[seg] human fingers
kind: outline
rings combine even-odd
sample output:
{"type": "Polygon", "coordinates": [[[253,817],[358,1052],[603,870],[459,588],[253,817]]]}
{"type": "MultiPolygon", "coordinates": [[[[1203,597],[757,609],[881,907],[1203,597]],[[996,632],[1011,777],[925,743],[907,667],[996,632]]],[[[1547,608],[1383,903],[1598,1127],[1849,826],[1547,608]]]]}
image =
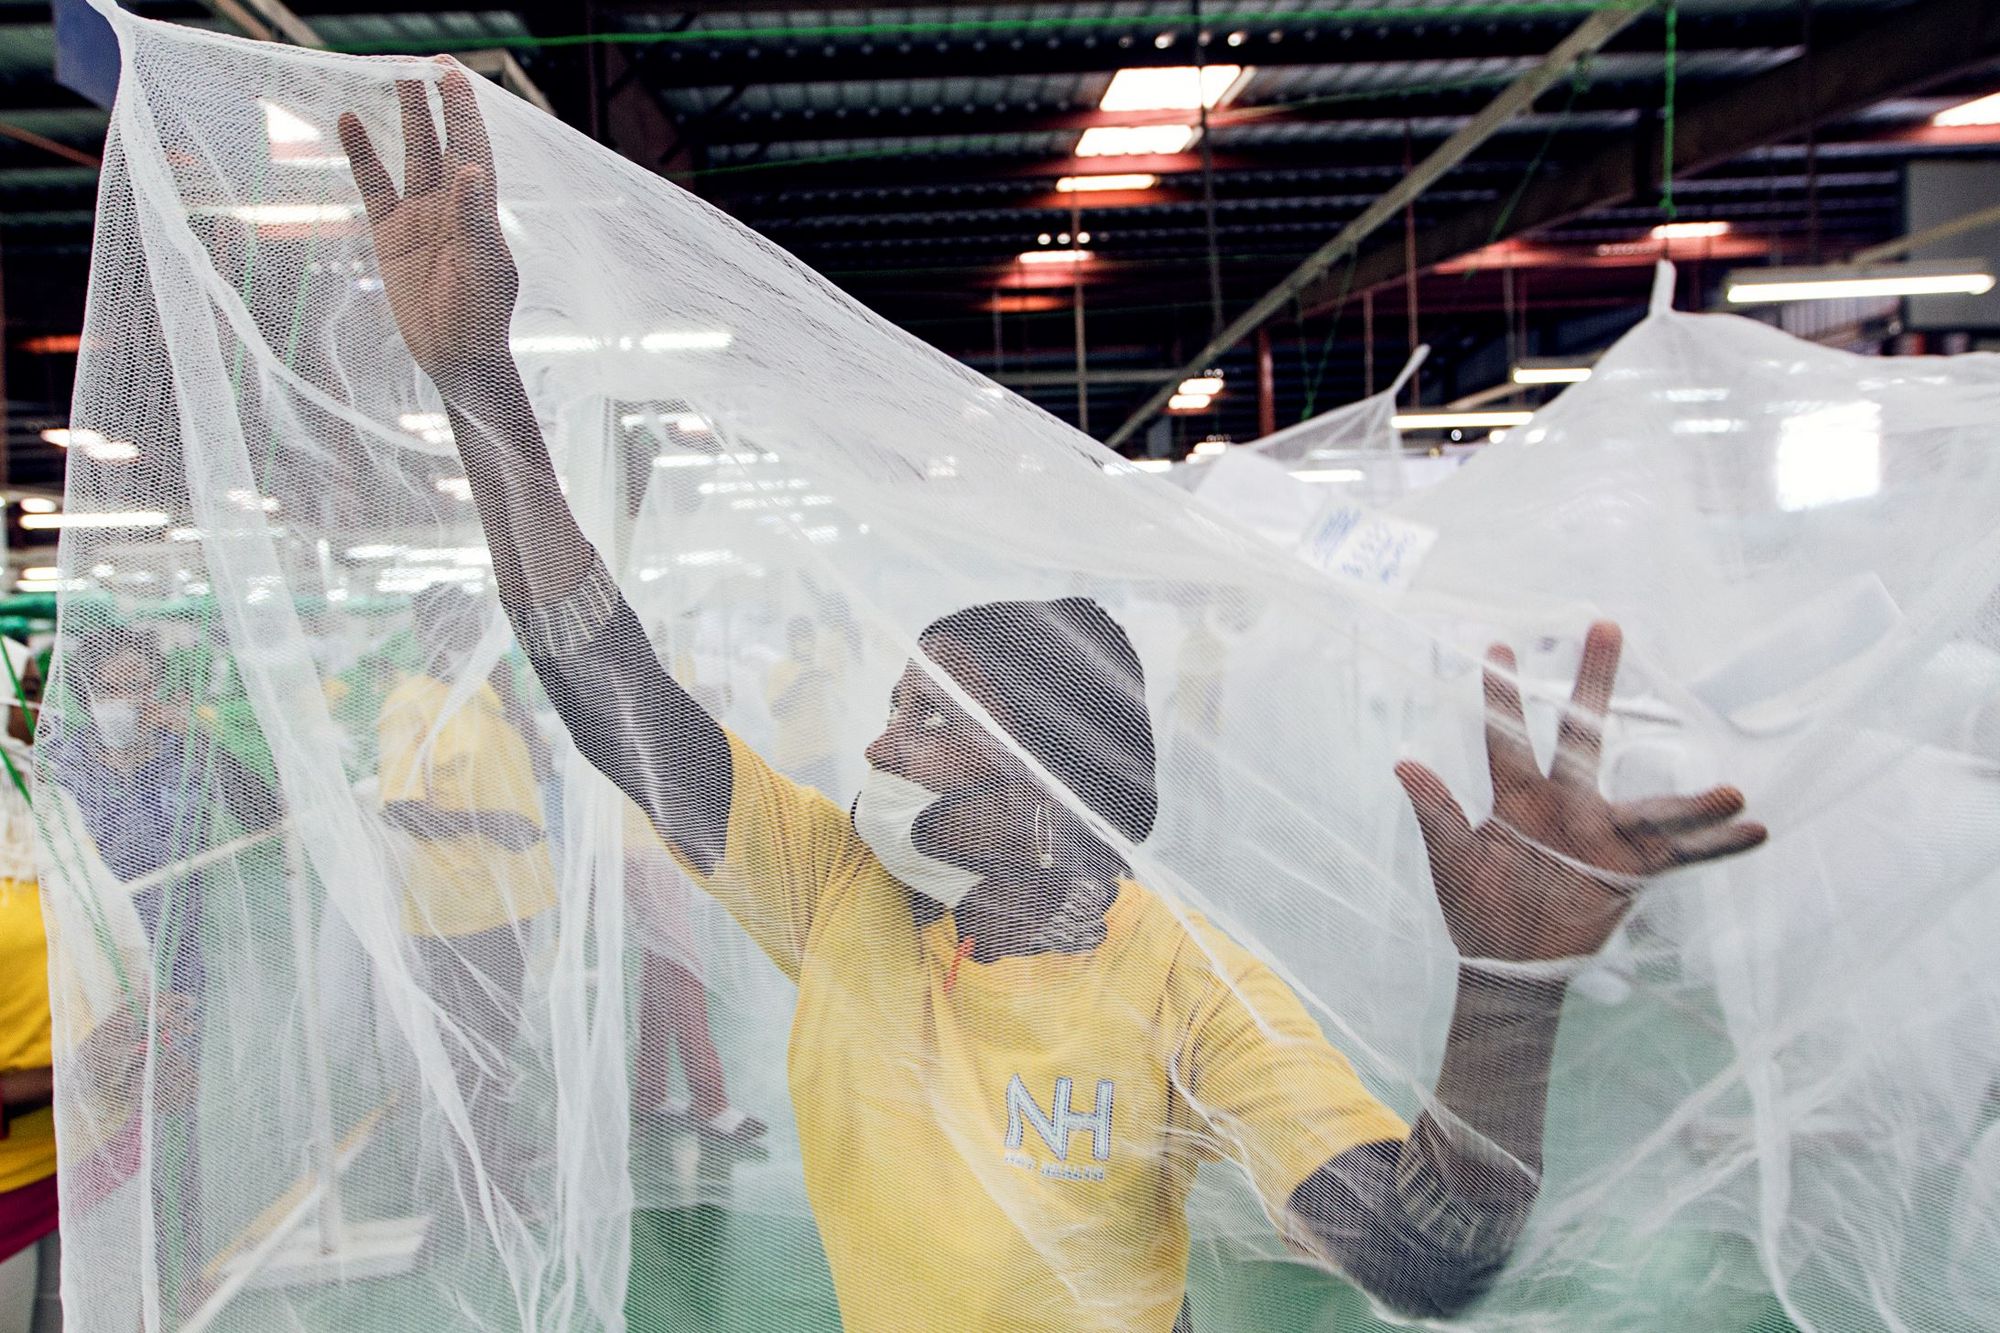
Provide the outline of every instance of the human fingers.
{"type": "Polygon", "coordinates": [[[1413,808],[1435,875],[1445,878],[1450,877],[1473,839],[1470,824],[1448,786],[1434,771],[1417,762],[1406,760],[1397,764],[1394,771],[1413,808]]]}
{"type": "Polygon", "coordinates": [[[384,167],[365,128],[353,113],[343,113],[338,120],[339,137],[371,223],[379,225],[399,200],[393,181],[384,167]]]}
{"type": "Polygon", "coordinates": [[[1602,620],[1589,627],[1571,697],[1560,724],[1551,772],[1567,781],[1595,783],[1601,752],[1604,719],[1607,715],[1622,651],[1622,633],[1616,624],[1602,620]]]}
{"type": "Polygon", "coordinates": [[[446,71],[440,89],[445,132],[445,154],[453,166],[469,166],[481,168],[491,177],[493,166],[491,144],[478,107],[476,91],[470,79],[462,69],[453,63],[446,71]]]}
{"type": "Polygon", "coordinates": [[[1540,775],[1527,734],[1525,715],[1517,682],[1517,665],[1512,649],[1502,643],[1490,647],[1483,674],[1486,742],[1489,767],[1496,801],[1517,792],[1540,775]]]}
{"type": "Polygon", "coordinates": [[[1710,826],[1741,814],[1746,800],[1740,790],[1730,786],[1719,786],[1697,794],[1654,797],[1615,804],[1610,808],[1613,826],[1627,833],[1672,834],[1710,826]]]}
{"type": "Polygon", "coordinates": [[[399,80],[396,84],[402,111],[405,161],[405,193],[412,197],[433,192],[444,183],[443,158],[424,83],[414,80],[399,80]]]}
{"type": "Polygon", "coordinates": [[[1751,821],[1740,821],[1718,826],[1712,826],[1684,833],[1669,840],[1670,858],[1669,865],[1693,865],[1743,853],[1768,841],[1768,831],[1764,825],[1751,821]]]}

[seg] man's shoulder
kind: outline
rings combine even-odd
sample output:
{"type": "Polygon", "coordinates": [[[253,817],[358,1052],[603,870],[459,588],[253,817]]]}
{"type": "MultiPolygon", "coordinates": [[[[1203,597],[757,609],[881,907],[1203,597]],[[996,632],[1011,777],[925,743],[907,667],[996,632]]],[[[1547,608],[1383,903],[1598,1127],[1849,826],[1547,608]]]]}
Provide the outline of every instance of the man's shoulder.
{"type": "Polygon", "coordinates": [[[1257,959],[1197,910],[1169,900],[1134,880],[1121,880],[1119,899],[1111,911],[1123,915],[1127,945],[1183,979],[1234,979],[1260,966],[1257,959]]]}

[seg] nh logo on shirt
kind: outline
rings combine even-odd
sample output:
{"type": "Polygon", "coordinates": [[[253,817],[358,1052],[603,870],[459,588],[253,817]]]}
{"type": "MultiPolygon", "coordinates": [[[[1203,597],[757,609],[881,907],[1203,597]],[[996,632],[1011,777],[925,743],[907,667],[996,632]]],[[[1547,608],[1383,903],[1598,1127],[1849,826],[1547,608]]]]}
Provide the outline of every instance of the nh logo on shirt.
{"type": "MultiPolygon", "coordinates": [[[[1098,1162],[1109,1161],[1111,1149],[1114,1083],[1107,1079],[1097,1080],[1094,1110],[1080,1113],[1072,1103],[1073,1080],[1067,1076],[1056,1078],[1051,1109],[1045,1114],[1018,1074],[1013,1075],[1006,1090],[1007,1128],[1005,1143],[1012,1161],[1024,1146],[1026,1128],[1031,1125],[1059,1162],[1067,1162],[1072,1136],[1083,1130],[1090,1134],[1092,1158],[1098,1162]]],[[[1050,1164],[1042,1168],[1045,1175],[1102,1179],[1101,1168],[1061,1168],[1050,1164]]],[[[1025,1158],[1015,1164],[1027,1165],[1025,1158]]]]}

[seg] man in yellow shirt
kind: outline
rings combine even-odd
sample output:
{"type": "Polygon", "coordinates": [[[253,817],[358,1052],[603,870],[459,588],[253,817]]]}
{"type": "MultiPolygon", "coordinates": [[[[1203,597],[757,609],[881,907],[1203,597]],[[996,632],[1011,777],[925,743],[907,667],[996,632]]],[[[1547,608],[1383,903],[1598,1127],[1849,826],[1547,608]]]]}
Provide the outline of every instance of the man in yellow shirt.
{"type": "Polygon", "coordinates": [[[466,1040],[447,1040],[478,1146],[490,1165],[506,1162],[502,1133],[511,1088],[504,1076],[520,1021],[528,930],[533,919],[555,903],[555,888],[531,743],[533,725],[500,667],[446,712],[478,635],[477,609],[469,594],[442,584],[425,590],[415,599],[413,627],[423,667],[386,698],[378,724],[378,761],[384,819],[411,837],[403,873],[403,917],[432,997],[466,1040]]]}
{"type": "MultiPolygon", "coordinates": [[[[687,866],[799,986],[788,1063],[806,1180],[847,1329],[1139,1330],[1164,1333],[1184,1316],[1187,1199],[1198,1159],[1225,1154],[1243,1166],[1284,1235],[1395,1308],[1430,1316],[1460,1312],[1490,1285],[1518,1235],[1538,1184],[1546,1082],[1563,989],[1560,981],[1509,981],[1507,969],[1464,967],[1435,1102],[1408,1127],[1371,1096],[1277,976],[1197,919],[1184,919],[1141,886],[1079,808],[1132,844],[1149,835],[1158,801],[1141,663],[1122,629],[1089,599],[985,603],[933,622],[903,676],[852,817],[763,764],[667,675],[614,579],[570,513],[507,339],[519,281],[498,223],[493,163],[470,80],[453,68],[441,83],[446,138],[439,142],[423,84],[403,84],[406,190],[398,191],[356,116],[343,116],[340,133],[372,226],[387,298],[407,345],[444,400],[515,631],[581,751],[636,802],[687,866]],[[960,707],[945,681],[978,704],[997,732],[960,707]]],[[[1417,763],[1398,766],[1421,826],[1446,922],[1463,957],[1529,963],[1593,953],[1619,924],[1639,877],[1751,847],[1764,838],[1733,789],[1614,807],[1597,790],[1599,736],[1620,654],[1617,630],[1592,628],[1551,773],[1529,750],[1511,653],[1496,648],[1486,678],[1495,817],[1474,828],[1438,777],[1417,763]]]]}
{"type": "Polygon", "coordinates": [[[788,655],[772,668],[766,684],[767,700],[776,725],[771,760],[781,772],[824,793],[833,793],[835,782],[835,747],[833,717],[834,679],[819,660],[816,629],[810,619],[795,617],[787,625],[788,655]]]}

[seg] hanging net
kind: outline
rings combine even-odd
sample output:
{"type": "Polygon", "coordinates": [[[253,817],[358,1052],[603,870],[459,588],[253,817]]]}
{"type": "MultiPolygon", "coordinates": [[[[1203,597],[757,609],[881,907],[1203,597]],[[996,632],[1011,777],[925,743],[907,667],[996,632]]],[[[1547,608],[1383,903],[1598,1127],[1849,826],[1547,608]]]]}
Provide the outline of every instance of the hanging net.
{"type": "Polygon", "coordinates": [[[1121,459],[881,320],[721,213],[452,65],[260,46],[113,13],[125,64],[106,157],[67,500],[61,647],[35,754],[56,1002],[67,1317],[80,1330],[1281,1330],[1452,1320],[1490,1330],[1991,1328],[2000,1293],[2000,1052],[1992,948],[2000,933],[1998,366],[1991,359],[1858,360],[1737,320],[1655,312],[1578,387],[1446,482],[1383,506],[1328,505],[1287,549],[1121,459]]]}
{"type": "Polygon", "coordinates": [[[1292,546],[1316,527],[1324,511],[1337,506],[1380,508],[1451,474],[1461,458],[1406,450],[1395,419],[1398,394],[1428,356],[1428,345],[1418,347],[1392,383],[1381,391],[1280,430],[1242,447],[1208,455],[1195,454],[1166,474],[1205,503],[1282,546],[1292,546]]]}

